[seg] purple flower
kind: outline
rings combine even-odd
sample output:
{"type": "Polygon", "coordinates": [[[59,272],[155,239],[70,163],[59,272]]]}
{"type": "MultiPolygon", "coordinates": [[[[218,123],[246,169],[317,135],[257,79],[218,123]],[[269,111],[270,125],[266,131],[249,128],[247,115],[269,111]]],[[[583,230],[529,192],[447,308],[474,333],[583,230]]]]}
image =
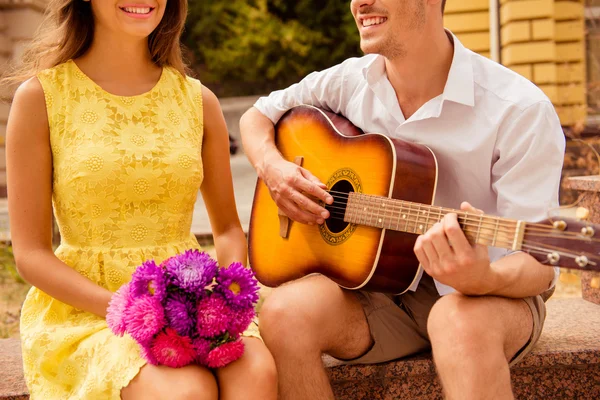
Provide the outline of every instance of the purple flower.
{"type": "Polygon", "coordinates": [[[132,300],[130,288],[130,284],[125,284],[115,292],[112,296],[107,309],[107,314],[106,318],[107,324],[113,333],[118,336],[123,336],[127,329],[127,321],[125,317],[125,312],[132,300]]]}
{"type": "Polygon", "coordinates": [[[147,343],[165,326],[166,322],[163,307],[156,297],[146,296],[134,298],[125,312],[125,318],[127,322],[127,332],[137,341],[141,343],[147,343]]]}
{"type": "Polygon", "coordinates": [[[189,250],[184,253],[171,258],[165,264],[166,270],[170,277],[170,284],[190,293],[196,295],[201,295],[203,290],[212,282],[216,274],[218,266],[216,261],[210,257],[207,253],[196,250],[189,250]]]}
{"type": "Polygon", "coordinates": [[[156,297],[159,301],[163,301],[167,292],[165,274],[163,269],[156,265],[154,260],[144,262],[140,267],[139,266],[133,274],[131,283],[133,296],[138,297],[147,295],[156,297]]]}
{"type": "Polygon", "coordinates": [[[232,342],[228,342],[222,345],[217,347],[210,352],[207,357],[207,366],[210,368],[221,368],[238,359],[243,355],[244,351],[244,343],[240,340],[232,342]]]}
{"type": "Polygon", "coordinates": [[[229,306],[236,310],[253,307],[258,301],[259,297],[258,293],[259,287],[252,270],[244,267],[241,263],[237,262],[232,264],[227,268],[222,268],[218,271],[217,284],[215,291],[222,294],[226,299],[229,306]]]}
{"type": "Polygon", "coordinates": [[[161,365],[165,365],[174,368],[179,368],[187,365],[193,362],[196,356],[196,350],[190,338],[178,335],[172,328],[166,328],[164,332],[159,333],[154,340],[150,349],[152,357],[161,365]]]}
{"type": "Polygon", "coordinates": [[[234,311],[227,330],[231,337],[237,337],[243,333],[248,327],[252,321],[255,316],[255,311],[252,307],[248,309],[234,311]]]}
{"type": "Polygon", "coordinates": [[[173,292],[168,295],[165,304],[165,315],[169,326],[173,328],[179,334],[183,336],[191,336],[195,327],[196,319],[196,307],[195,302],[190,300],[185,294],[178,292],[173,292]]]}
{"type": "Polygon", "coordinates": [[[217,336],[223,333],[227,330],[231,316],[231,311],[224,300],[217,296],[213,296],[199,301],[197,311],[197,332],[201,337],[210,338],[217,336]]]}

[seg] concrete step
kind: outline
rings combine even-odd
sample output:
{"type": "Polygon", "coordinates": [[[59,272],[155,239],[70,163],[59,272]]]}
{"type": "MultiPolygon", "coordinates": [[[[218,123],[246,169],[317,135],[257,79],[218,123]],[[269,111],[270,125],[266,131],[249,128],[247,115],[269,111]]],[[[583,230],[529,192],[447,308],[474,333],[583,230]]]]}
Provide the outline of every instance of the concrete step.
{"type": "MultiPolygon", "coordinates": [[[[548,315],[542,336],[532,353],[512,369],[512,380],[517,399],[559,399],[594,400],[600,399],[600,306],[580,299],[550,299],[548,303],[548,315]]],[[[323,357],[338,400],[373,400],[409,399],[434,400],[443,399],[441,389],[430,354],[423,354],[401,360],[377,365],[363,366],[341,366],[328,357],[323,357]]],[[[0,400],[23,400],[29,397],[23,378],[19,339],[0,339],[0,400]]]]}
{"type": "MultiPolygon", "coordinates": [[[[516,399],[558,399],[595,400],[600,399],[600,306],[580,299],[550,299],[547,304],[548,312],[543,333],[534,350],[519,364],[512,368],[511,373],[516,399]]],[[[356,400],[403,399],[439,400],[443,399],[441,387],[430,354],[428,353],[401,360],[377,365],[359,366],[341,366],[331,358],[324,357],[337,399],[343,400],[348,399],[356,400]]]]}

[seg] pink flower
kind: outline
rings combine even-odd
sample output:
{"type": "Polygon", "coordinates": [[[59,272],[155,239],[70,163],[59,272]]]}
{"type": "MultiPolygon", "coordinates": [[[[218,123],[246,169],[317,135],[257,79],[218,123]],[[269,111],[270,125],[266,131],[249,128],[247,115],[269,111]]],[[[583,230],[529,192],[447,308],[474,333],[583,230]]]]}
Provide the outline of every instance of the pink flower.
{"type": "Polygon", "coordinates": [[[252,321],[255,316],[255,310],[252,308],[249,309],[234,311],[227,330],[232,337],[237,337],[245,331],[248,327],[252,321]]]}
{"type": "Polygon", "coordinates": [[[210,351],[207,357],[207,366],[210,368],[221,368],[238,359],[243,355],[244,351],[244,343],[240,340],[232,342],[228,342],[210,351]]]}
{"type": "Polygon", "coordinates": [[[159,333],[154,340],[150,349],[150,353],[159,364],[171,367],[172,368],[179,368],[188,365],[193,362],[196,356],[196,350],[190,338],[185,336],[178,335],[174,329],[166,328],[163,332],[159,333]]]}
{"type": "Polygon", "coordinates": [[[156,297],[152,296],[143,296],[141,297],[132,299],[131,303],[125,311],[125,318],[127,322],[127,332],[137,341],[141,343],[148,343],[166,324],[166,320],[163,307],[156,297]]]}
{"type": "Polygon", "coordinates": [[[123,336],[127,329],[127,321],[125,317],[125,312],[132,300],[132,298],[129,284],[125,284],[115,292],[111,298],[107,311],[106,321],[108,326],[115,335],[119,336],[123,336]]]}
{"type": "Polygon", "coordinates": [[[196,356],[195,360],[202,365],[206,365],[206,361],[208,354],[211,350],[211,342],[205,339],[199,338],[192,341],[196,352],[196,356]]]}
{"type": "Polygon", "coordinates": [[[140,351],[142,358],[146,360],[149,364],[154,365],[159,365],[158,361],[156,359],[152,353],[152,350],[150,346],[146,344],[143,344],[139,343],[140,351]]]}
{"type": "Polygon", "coordinates": [[[197,316],[197,332],[201,337],[210,338],[223,334],[227,330],[232,313],[227,305],[225,300],[219,297],[213,296],[202,300],[198,303],[197,316]]]}

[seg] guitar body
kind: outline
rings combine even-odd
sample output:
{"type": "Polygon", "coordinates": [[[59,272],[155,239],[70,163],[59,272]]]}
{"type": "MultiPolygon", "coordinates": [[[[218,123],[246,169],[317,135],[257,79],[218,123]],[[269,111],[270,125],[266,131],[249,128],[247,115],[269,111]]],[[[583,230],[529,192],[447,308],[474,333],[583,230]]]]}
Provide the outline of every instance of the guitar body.
{"type": "MultiPolygon", "coordinates": [[[[327,276],[342,287],[353,290],[358,289],[398,294],[407,290],[417,277],[420,267],[413,250],[418,235],[414,234],[343,222],[344,210],[338,207],[328,208],[333,217],[320,226],[312,226],[289,220],[289,228],[281,227],[287,218],[282,217],[265,184],[259,179],[256,186],[249,231],[249,260],[258,280],[266,286],[273,287],[315,273],[327,276]]],[[[437,176],[436,158],[427,147],[387,137],[381,134],[365,134],[343,117],[309,106],[300,106],[288,111],[276,125],[276,145],[287,161],[301,160],[301,165],[326,184],[332,195],[346,193],[351,191],[431,205],[434,198],[437,176]]]]}

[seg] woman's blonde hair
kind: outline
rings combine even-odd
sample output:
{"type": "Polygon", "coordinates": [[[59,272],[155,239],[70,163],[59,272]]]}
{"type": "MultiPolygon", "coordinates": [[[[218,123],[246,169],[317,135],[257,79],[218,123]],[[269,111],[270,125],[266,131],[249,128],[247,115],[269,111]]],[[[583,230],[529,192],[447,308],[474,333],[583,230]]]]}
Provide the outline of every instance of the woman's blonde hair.
{"type": "MultiPolygon", "coordinates": [[[[89,48],[92,42],[94,33],[94,19],[90,1],[78,0],[50,0],[45,13],[45,17],[33,40],[24,52],[20,61],[2,78],[2,84],[11,84],[20,83],[34,76],[42,70],[53,67],[69,60],[82,56],[89,48]]],[[[183,31],[188,7],[187,0],[168,0],[164,15],[160,23],[148,38],[148,44],[152,60],[159,66],[171,66],[185,76],[189,71],[183,60],[180,42],[180,37],[183,31]]]]}

